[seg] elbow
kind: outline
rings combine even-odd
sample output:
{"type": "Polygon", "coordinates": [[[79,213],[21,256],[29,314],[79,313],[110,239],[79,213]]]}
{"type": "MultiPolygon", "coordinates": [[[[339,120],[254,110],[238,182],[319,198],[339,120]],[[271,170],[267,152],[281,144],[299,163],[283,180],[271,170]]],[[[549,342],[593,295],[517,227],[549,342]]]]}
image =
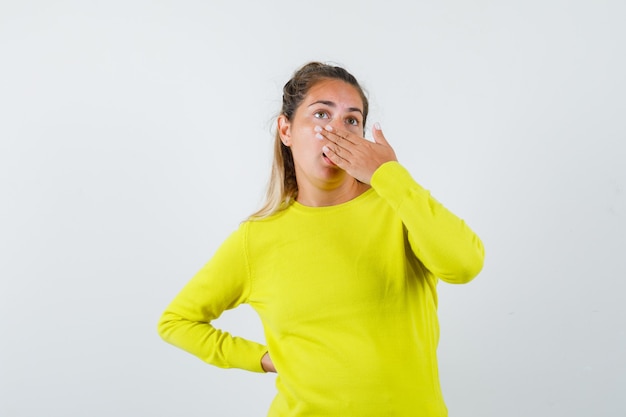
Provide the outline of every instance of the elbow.
{"type": "Polygon", "coordinates": [[[458,275],[456,280],[458,284],[465,284],[471,282],[482,270],[484,262],[484,258],[481,257],[480,260],[477,260],[474,262],[465,266],[458,275]]]}
{"type": "Polygon", "coordinates": [[[160,337],[165,341],[169,341],[172,329],[179,320],[173,313],[166,311],[161,316],[157,324],[157,332],[160,337]]]}
{"type": "Polygon", "coordinates": [[[443,274],[439,277],[444,281],[453,284],[466,284],[470,282],[482,271],[484,264],[484,249],[481,243],[473,250],[465,252],[463,256],[459,257],[456,262],[456,268],[454,268],[454,272],[450,274],[443,274]]]}
{"type": "Polygon", "coordinates": [[[463,279],[461,283],[466,284],[474,279],[482,271],[485,264],[485,249],[481,242],[476,248],[473,255],[468,257],[465,262],[464,265],[462,277],[463,279]]]}
{"type": "Polygon", "coordinates": [[[165,340],[166,330],[168,326],[168,322],[165,318],[165,313],[160,317],[156,327],[157,333],[161,338],[165,340]]]}
{"type": "Polygon", "coordinates": [[[466,251],[466,255],[464,258],[463,266],[462,283],[468,283],[474,279],[482,270],[484,265],[485,252],[483,243],[477,236],[474,241],[471,249],[466,251]]]}
{"type": "Polygon", "coordinates": [[[482,269],[482,262],[480,265],[476,265],[461,267],[456,270],[454,274],[448,275],[441,275],[440,278],[445,282],[452,284],[466,284],[472,281],[479,274],[482,269]]]}

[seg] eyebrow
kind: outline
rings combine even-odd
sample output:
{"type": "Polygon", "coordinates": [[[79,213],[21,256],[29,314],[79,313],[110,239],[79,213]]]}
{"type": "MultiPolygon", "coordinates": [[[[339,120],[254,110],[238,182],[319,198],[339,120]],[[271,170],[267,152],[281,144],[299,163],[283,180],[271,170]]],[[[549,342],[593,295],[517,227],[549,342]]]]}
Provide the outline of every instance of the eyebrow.
{"type": "MultiPolygon", "coordinates": [[[[322,104],[326,105],[330,107],[336,107],[336,105],[334,102],[326,100],[319,100],[312,103],[307,107],[309,107],[313,106],[317,104],[322,104]]],[[[358,112],[362,114],[360,115],[363,115],[363,111],[359,108],[355,107],[351,107],[347,110],[354,112],[358,112]]]]}

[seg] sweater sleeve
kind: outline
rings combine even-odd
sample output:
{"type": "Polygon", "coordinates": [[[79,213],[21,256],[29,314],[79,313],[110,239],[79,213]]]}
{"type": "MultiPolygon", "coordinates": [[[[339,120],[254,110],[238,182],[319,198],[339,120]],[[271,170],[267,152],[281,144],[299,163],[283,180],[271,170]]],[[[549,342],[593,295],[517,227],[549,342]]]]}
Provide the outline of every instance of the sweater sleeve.
{"type": "Polygon", "coordinates": [[[431,196],[430,192],[415,182],[407,170],[397,162],[393,161],[384,164],[376,170],[371,180],[372,187],[397,213],[408,231],[408,238],[413,252],[423,265],[438,278],[450,283],[468,283],[482,270],[484,259],[484,248],[481,240],[463,221],[448,210],[431,196]]]}
{"type": "Polygon", "coordinates": [[[241,227],[226,240],[211,259],[189,282],[169,305],[158,322],[158,332],[165,341],[186,351],[213,365],[224,368],[238,368],[255,372],[262,372],[261,359],[267,349],[264,345],[234,336],[212,326],[211,321],[219,317],[225,310],[233,308],[246,301],[250,290],[247,262],[244,245],[245,228],[241,227]]]}

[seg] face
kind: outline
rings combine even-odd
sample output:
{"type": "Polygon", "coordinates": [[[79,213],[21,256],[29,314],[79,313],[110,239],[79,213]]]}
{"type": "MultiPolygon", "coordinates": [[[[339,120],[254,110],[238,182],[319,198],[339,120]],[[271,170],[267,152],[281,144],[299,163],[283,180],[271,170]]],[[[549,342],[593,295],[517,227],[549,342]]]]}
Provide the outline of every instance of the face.
{"type": "Polygon", "coordinates": [[[323,142],[316,138],[315,126],[323,127],[329,124],[339,130],[346,130],[363,137],[364,132],[363,119],[363,102],[357,89],[348,83],[341,80],[330,79],[320,81],[312,87],[295,112],[290,122],[285,116],[280,116],[278,120],[278,129],[282,142],[291,148],[293,156],[298,186],[301,191],[306,187],[315,187],[321,189],[334,189],[352,179],[342,170],[336,166],[324,155],[322,150],[323,142]]]}

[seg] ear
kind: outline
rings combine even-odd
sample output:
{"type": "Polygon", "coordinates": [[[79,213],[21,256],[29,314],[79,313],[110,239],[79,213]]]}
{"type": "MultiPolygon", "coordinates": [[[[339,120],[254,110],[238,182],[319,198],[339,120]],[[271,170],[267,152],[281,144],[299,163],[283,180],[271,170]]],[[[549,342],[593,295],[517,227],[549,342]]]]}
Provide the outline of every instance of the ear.
{"type": "Polygon", "coordinates": [[[285,115],[281,114],[277,120],[277,130],[280,136],[282,143],[286,146],[291,146],[291,135],[290,128],[291,124],[285,115]]]}

